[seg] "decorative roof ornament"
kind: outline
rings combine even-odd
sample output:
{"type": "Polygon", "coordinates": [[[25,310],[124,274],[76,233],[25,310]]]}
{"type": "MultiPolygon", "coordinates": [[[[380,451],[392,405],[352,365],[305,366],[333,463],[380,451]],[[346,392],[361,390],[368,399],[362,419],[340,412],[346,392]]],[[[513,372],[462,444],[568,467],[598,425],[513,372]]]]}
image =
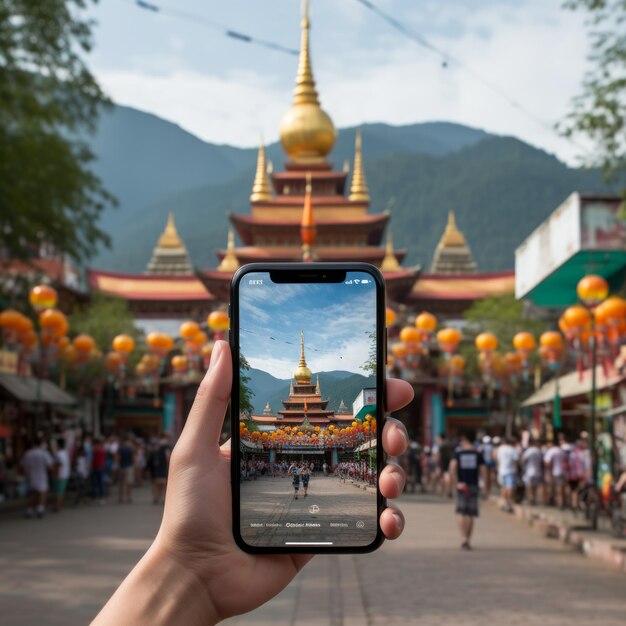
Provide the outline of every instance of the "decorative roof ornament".
{"type": "Polygon", "coordinates": [[[450,210],[448,217],[448,222],[434,253],[430,271],[436,274],[470,274],[476,272],[477,267],[469,247],[462,232],[457,227],[454,211],[450,210]]]}
{"type": "Polygon", "coordinates": [[[311,194],[312,190],[311,185],[311,174],[307,171],[306,180],[306,185],[305,198],[301,223],[302,259],[305,262],[311,262],[315,260],[315,256],[313,248],[316,242],[317,236],[317,230],[314,222],[312,201],[311,194]]]}
{"type": "Polygon", "coordinates": [[[355,202],[369,202],[370,198],[362,162],[362,141],[361,130],[357,129],[355,137],[355,151],[353,171],[349,200],[355,202]]]}
{"type": "Polygon", "coordinates": [[[173,212],[169,212],[168,218],[165,229],[159,238],[153,252],[152,257],[146,268],[146,274],[151,275],[193,275],[193,269],[189,259],[187,250],[176,229],[173,212]]]}
{"type": "Polygon", "coordinates": [[[293,161],[300,162],[322,162],[328,153],[332,150],[336,137],[336,132],[333,122],[326,112],[321,109],[311,66],[309,39],[310,24],[308,0],[302,0],[301,41],[299,60],[292,106],[283,116],[280,126],[280,138],[284,150],[293,161]]]}
{"type": "Polygon", "coordinates": [[[387,235],[386,252],[380,267],[381,271],[395,271],[400,269],[400,265],[395,254],[392,235],[391,230],[389,230],[387,235]]]}
{"type": "Polygon", "coordinates": [[[321,391],[319,377],[319,372],[317,375],[316,386],[315,394],[316,392],[316,394],[321,396],[321,391]]]}
{"type": "Polygon", "coordinates": [[[272,199],[272,190],[268,175],[268,165],[266,161],[266,157],[265,148],[262,139],[258,151],[256,172],[251,194],[250,199],[251,202],[265,201],[272,199]]]}
{"type": "Polygon", "coordinates": [[[349,411],[343,399],[340,402],[340,403],[339,407],[336,413],[339,414],[349,414],[349,411]]]}
{"type": "Polygon", "coordinates": [[[300,357],[299,361],[298,366],[294,372],[293,375],[297,383],[311,384],[310,383],[312,376],[312,372],[308,367],[306,361],[305,355],[304,338],[304,334],[301,330],[301,348],[300,357]]]}
{"type": "Polygon", "coordinates": [[[263,411],[263,415],[266,416],[273,416],[273,413],[269,402],[268,400],[263,411]]]}
{"type": "Polygon", "coordinates": [[[226,253],[216,270],[223,272],[235,272],[239,267],[239,262],[235,252],[235,246],[234,233],[232,229],[229,229],[227,247],[226,253]]]}

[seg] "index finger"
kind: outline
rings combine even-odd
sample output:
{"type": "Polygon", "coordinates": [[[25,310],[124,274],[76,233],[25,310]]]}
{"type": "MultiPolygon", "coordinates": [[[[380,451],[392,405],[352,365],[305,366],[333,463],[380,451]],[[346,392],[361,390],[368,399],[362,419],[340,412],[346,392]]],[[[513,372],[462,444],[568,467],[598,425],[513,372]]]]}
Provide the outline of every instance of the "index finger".
{"type": "Polygon", "coordinates": [[[403,380],[390,378],[386,380],[387,411],[395,411],[402,408],[411,402],[414,396],[414,391],[410,384],[403,380]]]}

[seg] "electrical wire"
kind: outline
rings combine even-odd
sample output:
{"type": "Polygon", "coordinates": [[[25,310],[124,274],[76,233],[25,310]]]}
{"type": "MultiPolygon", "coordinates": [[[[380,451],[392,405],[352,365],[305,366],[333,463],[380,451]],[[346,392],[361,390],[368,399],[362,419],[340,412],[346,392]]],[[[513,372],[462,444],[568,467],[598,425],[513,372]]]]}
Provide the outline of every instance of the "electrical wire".
{"type": "Polygon", "coordinates": [[[125,0],[128,2],[145,11],[163,15],[190,22],[206,27],[227,37],[243,43],[247,43],[255,45],[279,52],[295,56],[300,52],[296,49],[287,47],[274,42],[252,36],[230,28],[218,22],[211,20],[205,16],[146,1],[147,0],[125,0]]]}
{"type": "Polygon", "coordinates": [[[507,102],[511,106],[535,123],[553,133],[560,138],[565,140],[579,149],[589,153],[589,149],[574,140],[559,133],[554,126],[542,119],[511,96],[498,85],[473,69],[454,56],[433,44],[419,33],[381,9],[370,0],[355,0],[360,4],[372,12],[396,30],[422,47],[439,56],[442,60],[443,66],[454,65],[465,72],[477,81],[507,102]]]}

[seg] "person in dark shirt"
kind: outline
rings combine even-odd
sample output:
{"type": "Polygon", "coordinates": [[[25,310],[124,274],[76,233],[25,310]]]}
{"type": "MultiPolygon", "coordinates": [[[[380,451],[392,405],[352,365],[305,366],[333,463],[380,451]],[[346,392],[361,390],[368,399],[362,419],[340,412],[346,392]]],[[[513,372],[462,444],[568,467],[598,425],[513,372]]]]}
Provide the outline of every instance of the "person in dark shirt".
{"type": "Polygon", "coordinates": [[[93,445],[92,462],[92,486],[94,499],[99,500],[100,504],[104,504],[105,500],[104,474],[106,461],[106,452],[101,439],[100,438],[96,438],[93,445]]]}
{"type": "Polygon", "coordinates": [[[117,453],[117,464],[119,468],[119,503],[132,503],[132,489],[134,482],[134,451],[130,438],[126,436],[118,448],[117,453]]]}
{"type": "Polygon", "coordinates": [[[480,475],[484,468],[484,460],[482,454],[474,446],[475,433],[468,430],[462,434],[460,447],[456,450],[450,465],[450,470],[453,480],[456,485],[456,512],[462,540],[461,549],[471,550],[470,542],[473,529],[474,518],[479,515],[479,501],[480,489],[479,485],[480,475]]]}

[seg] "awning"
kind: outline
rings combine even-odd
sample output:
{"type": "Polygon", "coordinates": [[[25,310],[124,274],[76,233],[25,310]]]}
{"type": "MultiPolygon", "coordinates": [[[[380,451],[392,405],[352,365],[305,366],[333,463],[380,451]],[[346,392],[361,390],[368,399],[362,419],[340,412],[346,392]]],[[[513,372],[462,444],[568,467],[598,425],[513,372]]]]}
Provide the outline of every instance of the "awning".
{"type": "MultiPolygon", "coordinates": [[[[584,370],[581,381],[580,373],[576,371],[569,373],[558,378],[559,394],[560,398],[567,398],[588,395],[591,391],[591,370],[584,370]]],[[[553,379],[547,382],[522,403],[522,407],[529,407],[535,405],[553,401],[556,391],[557,379],[553,379]]],[[[611,388],[626,378],[624,375],[617,372],[605,376],[603,366],[597,366],[596,371],[596,389],[599,391],[611,388]]]]}
{"type": "Polygon", "coordinates": [[[62,405],[67,405],[76,404],[76,399],[72,396],[50,381],[29,376],[20,376],[12,374],[0,373],[0,386],[16,399],[25,402],[41,402],[49,404],[62,405]]]}

